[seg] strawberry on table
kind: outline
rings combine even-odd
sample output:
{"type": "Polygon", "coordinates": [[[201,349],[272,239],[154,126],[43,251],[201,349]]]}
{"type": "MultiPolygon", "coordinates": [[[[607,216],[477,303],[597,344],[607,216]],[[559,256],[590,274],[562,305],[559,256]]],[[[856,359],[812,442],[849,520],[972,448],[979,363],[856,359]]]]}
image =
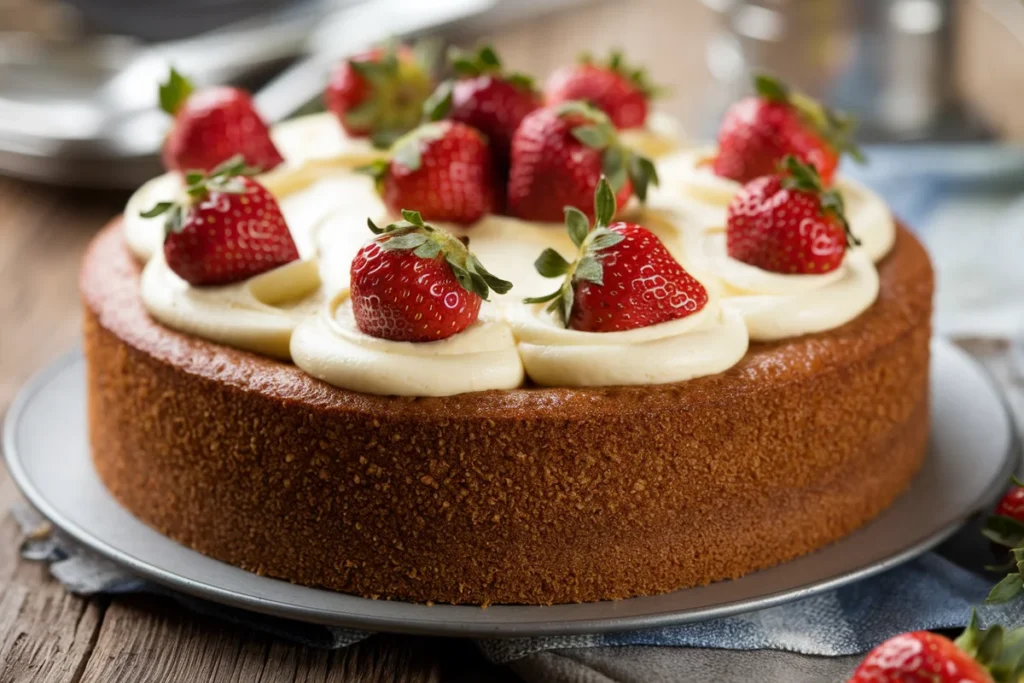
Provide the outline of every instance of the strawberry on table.
{"type": "Polygon", "coordinates": [[[547,104],[555,104],[576,100],[585,101],[605,112],[617,129],[641,128],[646,122],[649,101],[657,95],[658,89],[649,82],[645,69],[631,67],[626,64],[621,52],[613,51],[605,63],[596,63],[590,55],[584,55],[578,64],[563,67],[552,74],[545,88],[547,104]]]}
{"type": "Polygon", "coordinates": [[[848,683],[1017,683],[1024,674],[1024,630],[1007,632],[999,625],[983,630],[978,627],[976,616],[972,614],[968,627],[955,642],[935,633],[920,631],[903,634],[890,639],[872,650],[854,672],[848,683]]]}
{"type": "Polygon", "coordinates": [[[1024,483],[1012,476],[1012,486],[1000,500],[993,513],[986,521],[985,527],[981,533],[993,543],[993,549],[1009,562],[1000,567],[989,567],[993,570],[1013,570],[992,588],[986,602],[991,603],[1004,603],[1024,593],[1024,483]]]}
{"type": "Polygon", "coordinates": [[[368,220],[369,229],[378,237],[360,249],[352,263],[350,289],[354,316],[360,331],[372,336],[395,341],[426,342],[444,339],[464,330],[477,319],[482,301],[487,300],[491,290],[504,295],[513,285],[489,273],[463,242],[445,231],[426,224],[419,212],[402,210],[404,220],[381,228],[368,220]]]}
{"type": "Polygon", "coordinates": [[[476,221],[494,209],[496,198],[496,185],[491,152],[486,141],[478,131],[464,124],[452,121],[441,121],[422,125],[395,142],[387,159],[377,161],[362,169],[376,178],[378,191],[390,212],[397,215],[403,206],[415,206],[426,220],[468,224],[476,221]]]}
{"type": "Polygon", "coordinates": [[[476,53],[468,54],[456,49],[450,52],[449,58],[456,75],[455,80],[448,80],[439,85],[424,107],[427,117],[434,121],[446,118],[466,124],[482,132],[489,140],[497,162],[504,164],[507,160],[512,137],[524,117],[541,105],[541,99],[530,77],[523,74],[503,72],[500,58],[490,46],[483,46],[476,53]]]}
{"type": "Polygon", "coordinates": [[[836,190],[826,190],[813,166],[802,163],[792,156],[786,156],[777,172],[748,182],[732,200],[727,210],[726,227],[727,253],[731,257],[767,271],[788,274],[820,274],[833,271],[841,265],[848,245],[859,243],[851,232],[845,216],[842,198],[836,190]]]}
{"type": "Polygon", "coordinates": [[[734,103],[726,113],[718,134],[718,153],[712,164],[715,174],[743,183],[772,173],[785,155],[793,155],[803,162],[814,166],[826,185],[831,184],[841,153],[847,153],[860,162],[864,160],[852,139],[855,126],[851,118],[831,110],[806,95],[792,91],[779,81],[766,75],[757,75],[754,79],[755,95],[734,103]]]}
{"type": "Polygon", "coordinates": [[[192,83],[172,68],[167,82],[160,86],[159,97],[161,108],[175,118],[164,144],[162,158],[166,168],[179,171],[195,170],[210,171],[235,155],[241,155],[247,165],[261,172],[269,171],[284,161],[271,139],[268,127],[256,111],[249,94],[240,89],[226,86],[205,88],[195,92],[192,83]]]}
{"type": "Polygon", "coordinates": [[[621,208],[633,194],[644,201],[649,183],[657,184],[657,174],[651,161],[626,147],[621,143],[611,122],[604,113],[583,102],[573,101],[538,109],[524,118],[512,141],[507,203],[509,214],[528,220],[547,221],[561,221],[564,206],[588,207],[583,211],[590,220],[595,218],[590,206],[600,178],[605,175],[615,195],[617,208],[621,208]]]}
{"type": "Polygon", "coordinates": [[[564,277],[562,286],[550,295],[528,299],[527,303],[551,302],[547,310],[557,314],[568,328],[590,332],[614,332],[644,327],[688,316],[701,310],[709,300],[706,289],[673,258],[658,238],[643,226],[624,222],[612,222],[615,212],[615,199],[607,179],[601,178],[595,197],[596,222],[592,229],[586,216],[577,208],[565,207],[565,219],[570,237],[579,250],[578,258],[570,264],[554,249],[546,249],[535,263],[536,270],[545,277],[564,277]]]}
{"type": "Polygon", "coordinates": [[[335,114],[347,134],[354,137],[371,137],[376,144],[386,146],[399,136],[415,127],[420,119],[423,105],[433,88],[433,82],[425,65],[420,62],[414,50],[406,46],[392,45],[375,48],[340,63],[331,74],[325,93],[327,108],[335,114]]]}
{"type": "Polygon", "coordinates": [[[167,214],[164,253],[167,264],[173,272],[194,286],[221,285],[241,281],[298,259],[299,254],[276,200],[266,189],[250,176],[256,170],[246,167],[241,156],[236,156],[212,170],[208,175],[198,172],[186,173],[187,199],[184,203],[161,202],[142,214],[145,218],[167,214]]]}

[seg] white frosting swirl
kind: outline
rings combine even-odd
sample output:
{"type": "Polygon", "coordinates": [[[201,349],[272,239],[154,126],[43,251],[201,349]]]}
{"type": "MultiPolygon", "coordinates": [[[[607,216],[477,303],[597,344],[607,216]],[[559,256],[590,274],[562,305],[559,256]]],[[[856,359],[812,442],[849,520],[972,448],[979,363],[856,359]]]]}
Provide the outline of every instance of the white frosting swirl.
{"type": "Polygon", "coordinates": [[[322,303],[318,293],[320,283],[316,261],[305,260],[294,261],[244,281],[223,286],[193,287],[174,273],[167,265],[162,252],[158,252],[145,266],[141,279],[141,297],[148,312],[157,320],[173,329],[230,346],[288,360],[291,334],[298,323],[315,312],[322,303]]]}
{"type": "Polygon", "coordinates": [[[683,134],[679,120],[672,116],[660,111],[650,111],[645,124],[642,128],[635,128],[618,131],[618,135],[623,144],[637,151],[651,159],[658,159],[679,150],[683,134]]]}
{"type": "MultiPolygon", "coordinates": [[[[652,190],[652,202],[676,203],[687,216],[689,226],[699,229],[720,228],[724,225],[728,204],[743,185],[732,180],[715,175],[709,162],[716,153],[712,147],[676,153],[660,161],[658,167],[661,186],[652,190]]],[[[895,221],[885,202],[870,189],[852,180],[840,177],[836,181],[836,186],[844,200],[847,215],[853,234],[862,241],[861,248],[876,262],[881,260],[891,249],[895,240],[895,221]]]]}
{"type": "Polygon", "coordinates": [[[545,312],[545,304],[511,305],[505,311],[518,342],[518,349],[528,375],[535,383],[546,386],[610,386],[672,383],[722,372],[736,364],[744,355],[748,346],[748,335],[742,319],[737,313],[722,308],[711,298],[700,311],[687,317],[633,330],[603,333],[583,332],[564,328],[552,315],[545,312]]]}
{"type": "Polygon", "coordinates": [[[726,250],[726,235],[721,230],[699,235],[693,255],[703,277],[717,277],[723,294],[722,306],[741,315],[753,341],[770,341],[834,329],[857,317],[876,300],[879,289],[878,273],[866,252],[857,249],[849,250],[839,268],[827,274],[805,275],[780,274],[761,269],[729,257],[726,250]]]}
{"type": "Polygon", "coordinates": [[[348,290],[342,290],[318,315],[308,318],[296,329],[291,341],[291,353],[296,365],[312,376],[344,389],[369,394],[411,396],[443,396],[495,389],[513,389],[523,384],[524,372],[511,330],[491,304],[483,303],[478,320],[463,331],[443,340],[421,343],[391,341],[370,336],[360,331],[355,321],[348,290]]]}

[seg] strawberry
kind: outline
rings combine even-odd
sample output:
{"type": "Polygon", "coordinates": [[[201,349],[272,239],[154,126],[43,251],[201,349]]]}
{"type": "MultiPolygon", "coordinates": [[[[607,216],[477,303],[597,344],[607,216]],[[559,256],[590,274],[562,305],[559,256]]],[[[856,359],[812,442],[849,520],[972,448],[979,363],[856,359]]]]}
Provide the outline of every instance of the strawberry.
{"type": "Polygon", "coordinates": [[[800,162],[794,157],[787,156],[778,172],[749,182],[734,196],[727,210],[726,225],[726,241],[728,256],[767,271],[789,274],[819,274],[833,271],[841,265],[848,244],[859,244],[850,231],[845,215],[842,198],[837,191],[824,189],[814,167],[800,162]]]}
{"type": "Polygon", "coordinates": [[[1006,562],[1002,565],[988,568],[994,571],[1013,570],[992,589],[987,599],[988,603],[1001,603],[1009,601],[1024,592],[1024,483],[1012,476],[1010,489],[1000,500],[993,513],[986,521],[982,534],[991,541],[994,553],[1006,562]]]}
{"type": "Polygon", "coordinates": [[[285,161],[271,139],[268,127],[256,111],[248,93],[235,87],[213,87],[195,91],[190,81],[172,68],[167,82],[160,86],[159,97],[161,108],[174,117],[174,123],[164,143],[162,159],[166,168],[179,171],[198,170],[208,172],[235,155],[241,155],[246,165],[262,172],[271,170],[285,161]]]}
{"type": "Polygon", "coordinates": [[[968,627],[955,642],[935,633],[919,631],[899,635],[884,642],[869,653],[855,671],[847,683],[1017,683],[1024,672],[1024,649],[1021,644],[1024,633],[1020,628],[1008,633],[999,625],[983,630],[978,627],[976,615],[972,614],[968,627]]]}
{"type": "Polygon", "coordinates": [[[148,218],[167,213],[164,253],[167,264],[173,272],[194,286],[221,285],[241,281],[298,259],[298,251],[277,203],[269,191],[249,176],[256,171],[245,166],[240,155],[223,163],[207,175],[193,171],[186,175],[187,199],[184,203],[162,202],[140,215],[148,218]]]}
{"type": "Polygon", "coordinates": [[[491,47],[484,46],[471,56],[455,49],[450,52],[449,59],[458,78],[441,83],[423,108],[427,117],[434,121],[446,118],[474,127],[488,137],[497,162],[503,166],[507,161],[512,137],[524,117],[539,107],[541,101],[530,77],[519,73],[504,73],[498,56],[491,47]]]}
{"type": "Polygon", "coordinates": [[[371,137],[378,146],[385,146],[416,126],[420,119],[422,108],[434,85],[428,71],[410,47],[389,45],[372,49],[342,62],[332,72],[325,93],[326,107],[336,115],[347,134],[354,137],[371,137]]]}
{"type": "Polygon", "coordinates": [[[550,295],[528,299],[527,303],[549,302],[548,312],[556,313],[567,327],[586,332],[613,332],[644,327],[688,316],[701,310],[709,299],[704,286],[685,271],[655,235],[640,225],[622,222],[611,223],[615,213],[615,198],[607,180],[601,177],[595,197],[596,222],[592,230],[585,214],[577,208],[565,207],[565,219],[570,237],[579,250],[578,258],[571,264],[553,249],[545,249],[534,265],[544,277],[565,277],[562,286],[550,295]]]}
{"type": "Polygon", "coordinates": [[[776,79],[758,74],[754,80],[755,96],[740,100],[727,111],[718,134],[718,153],[713,162],[714,174],[743,183],[772,173],[785,155],[793,155],[805,163],[813,165],[826,184],[831,184],[841,153],[848,153],[858,161],[864,161],[860,151],[852,141],[854,122],[849,117],[831,110],[803,94],[791,91],[776,79]]]}
{"type": "Polygon", "coordinates": [[[616,197],[617,208],[623,206],[634,192],[641,201],[645,199],[649,182],[657,183],[657,174],[650,160],[627,148],[619,141],[614,127],[604,113],[582,102],[574,101],[538,109],[524,118],[512,141],[507,203],[510,214],[524,219],[542,221],[558,221],[562,219],[564,206],[588,206],[584,212],[591,221],[596,216],[588,209],[602,174],[606,174],[616,197]]]}
{"type": "Polygon", "coordinates": [[[390,212],[397,214],[403,206],[415,206],[426,220],[468,224],[476,221],[494,209],[496,191],[491,152],[486,141],[478,131],[464,124],[451,121],[442,121],[422,125],[396,141],[391,150],[389,159],[377,161],[361,169],[377,178],[377,188],[390,212]]]}
{"type": "Polygon", "coordinates": [[[369,229],[378,236],[358,251],[351,265],[351,297],[356,324],[365,334],[394,341],[426,342],[444,339],[464,330],[477,319],[481,303],[493,291],[503,295],[513,286],[488,272],[462,241],[447,232],[426,224],[418,212],[402,210],[404,220],[381,228],[368,220],[369,229]]]}
{"type": "Polygon", "coordinates": [[[614,50],[606,63],[595,63],[590,55],[584,55],[578,64],[564,67],[555,71],[549,79],[545,89],[546,100],[549,105],[576,100],[585,101],[605,112],[617,129],[641,128],[646,122],[649,100],[657,95],[658,89],[650,83],[645,70],[641,68],[631,68],[626,65],[620,52],[614,50]]]}

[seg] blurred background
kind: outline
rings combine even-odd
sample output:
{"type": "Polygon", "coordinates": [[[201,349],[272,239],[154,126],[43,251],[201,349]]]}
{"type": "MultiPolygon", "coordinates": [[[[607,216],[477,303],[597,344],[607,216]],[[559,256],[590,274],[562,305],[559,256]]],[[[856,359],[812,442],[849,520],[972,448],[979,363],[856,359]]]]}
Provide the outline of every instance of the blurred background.
{"type": "Polygon", "coordinates": [[[430,36],[456,43],[492,42],[508,66],[542,78],[586,49],[599,55],[620,46],[631,62],[648,66],[653,81],[669,88],[658,107],[679,118],[688,140],[712,139],[723,108],[746,90],[752,68],[769,69],[799,88],[858,115],[871,164],[843,169],[874,186],[926,241],[940,276],[936,327],[943,334],[1006,340],[1024,336],[1024,204],[1024,0],[146,0],[0,0],[0,318],[7,322],[0,338],[0,411],[29,372],[73,343],[78,337],[77,266],[90,236],[123,208],[128,191],[161,171],[157,153],[169,122],[156,108],[156,87],[172,63],[202,84],[231,82],[251,88],[260,112],[272,122],[317,107],[330,68],[339,60],[389,36],[430,36]]]}
{"type": "Polygon", "coordinates": [[[510,65],[541,77],[586,49],[599,52],[620,45],[633,62],[648,65],[655,82],[670,87],[661,107],[680,118],[691,138],[711,137],[723,108],[746,90],[751,68],[768,68],[810,93],[858,114],[864,141],[911,143],[932,142],[983,142],[1024,139],[1024,120],[1014,96],[1024,89],[1024,3],[1013,0],[519,0],[0,0],[0,173],[62,184],[132,188],[159,171],[155,155],[168,122],[155,108],[155,87],[171,62],[200,83],[234,82],[258,91],[258,105],[267,119],[280,120],[317,102],[330,64],[387,36],[437,36],[455,42],[492,41],[510,65]]]}

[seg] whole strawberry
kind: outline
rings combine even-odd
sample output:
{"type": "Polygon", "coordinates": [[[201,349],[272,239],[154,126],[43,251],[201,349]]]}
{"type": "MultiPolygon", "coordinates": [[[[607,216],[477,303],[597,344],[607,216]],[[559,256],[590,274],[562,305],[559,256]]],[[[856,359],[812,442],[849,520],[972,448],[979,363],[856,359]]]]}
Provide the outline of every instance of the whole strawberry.
{"type": "Polygon", "coordinates": [[[325,93],[327,108],[336,115],[347,134],[354,137],[371,137],[377,145],[386,146],[399,136],[415,127],[420,119],[422,108],[433,87],[433,82],[427,70],[410,47],[389,45],[375,48],[340,63],[331,74],[325,93]]]}
{"type": "Polygon", "coordinates": [[[427,117],[434,121],[446,118],[474,127],[488,137],[498,165],[506,165],[512,137],[524,117],[541,105],[541,98],[535,89],[531,78],[520,73],[503,73],[500,58],[491,47],[485,46],[472,55],[456,50],[450,51],[449,58],[457,78],[443,82],[435,91],[424,108],[427,117]]]}
{"type": "Polygon", "coordinates": [[[480,133],[467,125],[451,121],[442,121],[422,125],[395,142],[388,158],[361,169],[377,178],[378,191],[390,212],[396,214],[405,206],[416,206],[425,220],[469,224],[493,211],[496,199],[496,185],[491,153],[486,141],[480,133]]]}
{"type": "Polygon", "coordinates": [[[277,203],[269,191],[248,175],[255,171],[246,167],[240,156],[229,160],[206,175],[196,172],[186,174],[187,202],[180,204],[163,201],[141,215],[148,218],[167,213],[164,257],[171,270],[193,286],[222,285],[241,281],[298,259],[298,251],[277,203]]]}
{"type": "Polygon", "coordinates": [[[1024,484],[1015,477],[1011,477],[1012,485],[1008,492],[1000,499],[992,515],[987,519],[982,534],[991,541],[994,551],[999,558],[1005,561],[1003,565],[988,568],[994,571],[1012,571],[994,587],[985,602],[992,603],[1004,603],[1024,593],[1024,515],[1024,484]]]}
{"type": "Polygon", "coordinates": [[[791,156],[785,158],[779,170],[771,175],[756,179],[748,183],[734,196],[727,210],[726,225],[726,240],[728,256],[767,271],[788,274],[819,274],[834,271],[843,261],[848,244],[859,244],[850,231],[845,217],[842,197],[834,190],[825,190],[813,166],[804,164],[791,156]]]}
{"type": "Polygon", "coordinates": [[[579,249],[578,258],[571,264],[553,249],[545,249],[534,265],[544,277],[565,277],[562,286],[550,295],[528,299],[528,303],[551,302],[547,311],[557,313],[567,327],[586,332],[614,332],[644,327],[688,316],[701,310],[709,300],[706,289],[675,260],[656,236],[642,226],[623,222],[611,223],[615,212],[615,199],[608,182],[602,177],[595,196],[596,223],[592,230],[587,217],[578,209],[566,206],[565,217],[570,238],[579,249]]]}
{"type": "Polygon", "coordinates": [[[859,162],[864,160],[852,139],[855,124],[850,118],[829,109],[803,94],[791,91],[776,79],[759,74],[754,80],[756,95],[740,100],[727,111],[718,134],[718,153],[713,163],[714,174],[743,183],[772,173],[784,156],[793,155],[803,162],[814,166],[826,185],[831,184],[841,153],[848,153],[859,162]]]}
{"type": "Polygon", "coordinates": [[[351,297],[355,319],[360,331],[372,336],[395,341],[426,342],[444,339],[464,330],[477,319],[481,303],[493,291],[502,294],[510,290],[512,285],[488,272],[462,241],[447,232],[426,224],[418,212],[402,210],[404,220],[381,228],[368,221],[371,230],[377,237],[359,250],[351,265],[351,297]]]}
{"type": "Polygon", "coordinates": [[[162,158],[166,168],[179,171],[199,170],[208,172],[232,157],[240,154],[246,165],[261,172],[269,171],[284,161],[273,142],[267,126],[256,111],[248,93],[235,87],[213,87],[195,91],[189,81],[172,68],[168,81],[160,86],[159,97],[161,108],[174,117],[174,123],[164,143],[162,158]]]}
{"type": "Polygon", "coordinates": [[[508,213],[523,219],[541,221],[558,221],[562,219],[564,206],[588,207],[583,212],[592,221],[595,216],[589,207],[602,174],[606,175],[616,198],[616,207],[622,207],[633,194],[644,201],[649,183],[657,184],[657,174],[650,160],[628,149],[619,141],[614,127],[604,113],[582,102],[575,101],[549,106],[535,111],[524,118],[512,141],[507,197],[508,213]]]}
{"type": "Polygon", "coordinates": [[[596,63],[590,55],[584,55],[578,64],[562,67],[552,74],[545,88],[546,101],[549,105],[576,100],[585,101],[605,112],[617,129],[641,128],[646,122],[649,101],[657,95],[658,89],[649,82],[645,69],[628,67],[619,51],[613,51],[606,63],[596,63]]]}
{"type": "Polygon", "coordinates": [[[906,633],[890,639],[872,650],[854,672],[848,683],[1017,683],[1024,674],[1024,650],[1020,647],[1023,634],[1020,629],[1007,633],[1000,625],[983,630],[978,627],[976,616],[972,615],[970,623],[962,635],[954,642],[940,635],[926,631],[906,633]]]}

